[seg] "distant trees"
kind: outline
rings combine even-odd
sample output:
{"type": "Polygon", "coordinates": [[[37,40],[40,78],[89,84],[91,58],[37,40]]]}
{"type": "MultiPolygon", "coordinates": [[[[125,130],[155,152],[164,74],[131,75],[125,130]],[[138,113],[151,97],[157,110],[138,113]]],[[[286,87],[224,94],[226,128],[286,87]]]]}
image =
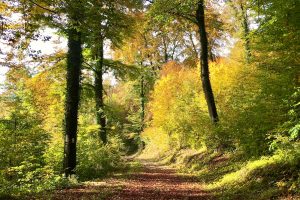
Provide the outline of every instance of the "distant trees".
{"type": "Polygon", "coordinates": [[[251,56],[250,43],[250,22],[249,18],[250,12],[250,5],[249,7],[250,2],[249,1],[241,0],[232,0],[227,2],[227,4],[233,9],[236,20],[239,23],[234,25],[236,28],[241,30],[241,39],[243,40],[245,52],[245,59],[248,64],[249,64],[251,56]]]}
{"type": "MultiPolygon", "coordinates": [[[[195,0],[186,1],[177,1],[170,3],[162,0],[160,1],[154,1],[154,7],[153,12],[163,16],[172,16],[175,18],[180,18],[188,21],[193,24],[197,26],[200,38],[200,42],[201,46],[200,52],[201,77],[203,90],[206,98],[209,116],[213,124],[219,121],[218,115],[216,107],[213,93],[210,81],[209,66],[208,67],[209,51],[210,48],[210,54],[212,47],[209,47],[208,39],[206,31],[205,10],[204,0],[194,1],[195,0]]],[[[214,59],[211,53],[209,58],[214,59]]]]}
{"type": "Polygon", "coordinates": [[[141,3],[139,0],[133,0],[125,2],[121,1],[111,2],[113,1],[93,1],[95,0],[89,2],[87,9],[87,15],[86,22],[87,26],[85,30],[87,40],[86,42],[92,53],[91,57],[96,61],[93,67],[94,74],[94,83],[95,107],[97,123],[99,126],[99,138],[105,145],[107,142],[107,121],[105,111],[103,77],[104,73],[110,70],[118,70],[117,64],[110,60],[104,58],[105,50],[109,47],[119,47],[124,39],[130,35],[133,20],[131,16],[131,11],[139,7],[141,3]]]}

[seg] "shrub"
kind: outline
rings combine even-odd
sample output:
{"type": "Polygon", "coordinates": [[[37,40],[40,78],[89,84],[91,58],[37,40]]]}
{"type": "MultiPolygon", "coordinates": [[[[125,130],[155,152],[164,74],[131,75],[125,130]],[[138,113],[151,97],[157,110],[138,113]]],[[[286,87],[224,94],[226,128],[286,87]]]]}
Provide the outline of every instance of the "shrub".
{"type": "Polygon", "coordinates": [[[77,158],[78,156],[77,174],[80,180],[85,180],[93,178],[97,178],[102,177],[110,172],[125,166],[121,158],[121,154],[122,146],[121,140],[117,138],[110,138],[109,143],[105,145],[101,142],[97,136],[96,132],[98,125],[93,125],[85,128],[81,128],[81,131],[79,135],[78,144],[78,153],[77,158]]]}

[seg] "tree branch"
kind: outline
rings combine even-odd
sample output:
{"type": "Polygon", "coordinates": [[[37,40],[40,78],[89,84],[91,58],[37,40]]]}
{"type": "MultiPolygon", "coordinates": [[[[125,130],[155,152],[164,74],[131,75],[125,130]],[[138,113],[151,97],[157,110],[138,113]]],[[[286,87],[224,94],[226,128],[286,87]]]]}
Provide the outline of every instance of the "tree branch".
{"type": "Polygon", "coordinates": [[[85,61],[83,61],[83,65],[85,65],[87,69],[89,69],[95,72],[96,72],[96,69],[91,65],[85,61]]]}
{"type": "Polygon", "coordinates": [[[30,2],[40,8],[55,14],[59,14],[57,12],[51,9],[47,8],[44,7],[33,1],[34,0],[29,0],[30,2]]]}
{"type": "Polygon", "coordinates": [[[197,24],[197,20],[196,20],[195,16],[191,15],[185,15],[182,13],[180,13],[172,11],[168,11],[168,13],[174,15],[178,17],[180,17],[187,20],[192,22],[193,23],[197,24]]]}

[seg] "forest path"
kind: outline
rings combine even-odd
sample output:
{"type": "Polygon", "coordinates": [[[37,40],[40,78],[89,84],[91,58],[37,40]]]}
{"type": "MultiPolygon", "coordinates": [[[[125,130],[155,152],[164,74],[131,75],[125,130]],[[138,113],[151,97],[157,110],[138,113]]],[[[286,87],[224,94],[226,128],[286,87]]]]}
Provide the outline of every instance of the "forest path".
{"type": "Polygon", "coordinates": [[[191,200],[196,200],[213,199],[212,196],[201,189],[201,185],[197,180],[196,176],[184,174],[178,174],[175,169],[169,167],[157,165],[156,164],[143,161],[141,169],[137,170],[136,172],[132,172],[128,174],[117,174],[112,177],[100,181],[88,182],[81,186],[80,187],[62,190],[55,193],[52,199],[75,199],[94,199],[117,200],[191,200]]]}

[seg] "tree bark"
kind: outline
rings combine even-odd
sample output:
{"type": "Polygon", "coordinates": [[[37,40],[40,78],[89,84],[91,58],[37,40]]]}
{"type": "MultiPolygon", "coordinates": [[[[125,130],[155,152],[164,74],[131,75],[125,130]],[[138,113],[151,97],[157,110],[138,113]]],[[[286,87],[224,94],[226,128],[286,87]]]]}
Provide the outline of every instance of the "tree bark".
{"type": "Polygon", "coordinates": [[[64,172],[66,177],[71,176],[69,175],[75,174],[76,162],[76,151],[77,133],[78,115],[78,111],[80,96],[80,82],[82,59],[81,34],[75,28],[70,28],[68,31],[68,42],[67,65],[67,86],[66,90],[65,113],[65,130],[64,153],[64,172]]]}
{"type": "Polygon", "coordinates": [[[207,36],[205,28],[204,4],[204,0],[199,0],[196,13],[196,17],[199,30],[201,47],[200,63],[201,65],[201,75],[202,85],[208,107],[209,115],[213,123],[217,123],[219,121],[216,107],[213,93],[212,89],[209,75],[208,56],[208,43],[207,36]]]}
{"type": "Polygon", "coordinates": [[[95,91],[96,113],[97,111],[96,116],[97,123],[100,127],[99,128],[99,132],[98,134],[101,141],[105,144],[107,143],[106,121],[106,119],[104,111],[104,99],[103,74],[103,66],[104,54],[103,43],[103,39],[100,39],[98,54],[97,55],[99,60],[95,71],[95,88],[94,86],[95,91]]]}
{"type": "Polygon", "coordinates": [[[141,121],[141,127],[140,131],[141,133],[144,129],[144,125],[145,111],[145,98],[144,83],[144,77],[142,74],[141,78],[140,87],[140,93],[141,109],[140,117],[141,121]]]}
{"type": "Polygon", "coordinates": [[[166,43],[164,35],[162,38],[164,48],[163,52],[164,50],[164,62],[167,63],[169,59],[168,50],[168,45],[166,43]]]}

